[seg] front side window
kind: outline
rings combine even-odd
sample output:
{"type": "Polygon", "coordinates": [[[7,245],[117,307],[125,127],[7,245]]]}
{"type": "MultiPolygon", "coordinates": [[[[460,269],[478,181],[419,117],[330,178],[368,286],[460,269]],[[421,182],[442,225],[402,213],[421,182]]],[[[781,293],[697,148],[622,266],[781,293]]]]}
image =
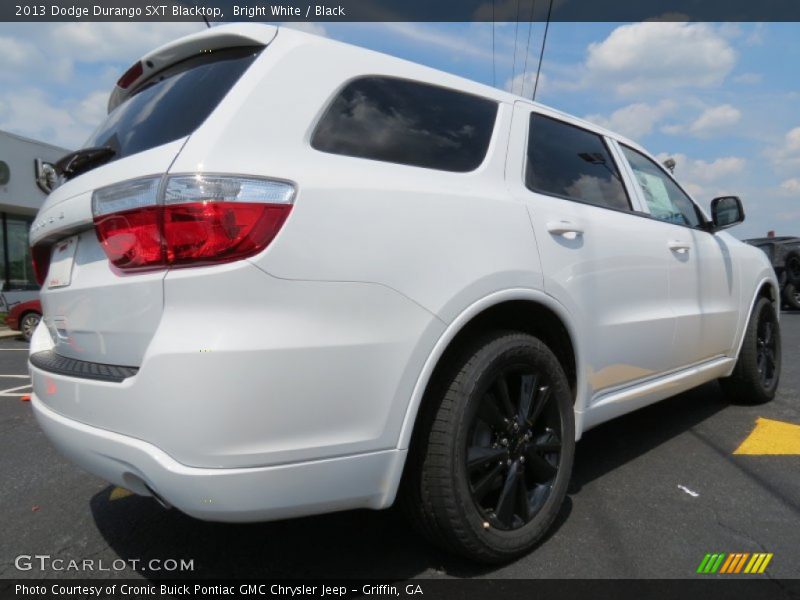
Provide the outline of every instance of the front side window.
{"type": "Polygon", "coordinates": [[[482,163],[488,149],[497,113],[497,104],[491,100],[431,85],[387,77],[365,77],[347,84],[333,101],[322,118],[312,137],[312,147],[324,152],[454,172],[465,172],[474,170],[482,163]]]}
{"type": "Polygon", "coordinates": [[[571,200],[619,210],[630,210],[631,206],[618,170],[601,136],[584,129],[532,112],[530,120],[525,183],[530,190],[571,200]]]}
{"type": "Polygon", "coordinates": [[[701,222],[698,212],[693,202],[680,188],[656,163],[640,153],[621,144],[623,153],[630,164],[635,176],[641,187],[651,216],[659,220],[691,227],[698,227],[701,222]]]}

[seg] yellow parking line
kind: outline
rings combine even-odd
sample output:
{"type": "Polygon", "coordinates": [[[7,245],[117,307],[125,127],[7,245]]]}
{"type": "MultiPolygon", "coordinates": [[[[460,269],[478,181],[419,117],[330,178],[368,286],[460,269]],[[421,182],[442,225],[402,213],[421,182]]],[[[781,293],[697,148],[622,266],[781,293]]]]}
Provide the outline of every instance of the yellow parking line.
{"type": "Polygon", "coordinates": [[[756,421],[755,428],[733,453],[739,455],[800,455],[800,425],[773,420],[759,417],[756,421]]]}

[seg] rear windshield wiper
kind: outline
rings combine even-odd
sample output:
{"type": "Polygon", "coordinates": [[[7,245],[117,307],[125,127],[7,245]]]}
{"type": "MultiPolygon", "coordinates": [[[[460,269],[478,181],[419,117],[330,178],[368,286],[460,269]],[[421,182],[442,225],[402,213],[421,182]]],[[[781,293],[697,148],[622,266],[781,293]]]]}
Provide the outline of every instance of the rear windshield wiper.
{"type": "Polygon", "coordinates": [[[99,146],[80,149],[68,154],[61,158],[55,165],[57,172],[67,180],[103,164],[107,162],[116,155],[116,151],[112,148],[108,146],[99,146]]]}

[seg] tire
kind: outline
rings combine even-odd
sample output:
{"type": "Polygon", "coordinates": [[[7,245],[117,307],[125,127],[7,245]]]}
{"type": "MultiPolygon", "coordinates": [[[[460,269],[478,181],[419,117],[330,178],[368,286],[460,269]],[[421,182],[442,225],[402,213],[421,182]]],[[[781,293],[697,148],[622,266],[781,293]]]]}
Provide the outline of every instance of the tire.
{"type": "Polygon", "coordinates": [[[789,282],[785,287],[783,293],[783,302],[790,308],[796,310],[800,310],[800,288],[789,282]]]}
{"type": "Polygon", "coordinates": [[[564,501],[571,472],[575,447],[574,407],[568,381],[555,355],[537,338],[523,333],[497,332],[474,343],[439,372],[426,394],[408,460],[401,493],[401,506],[421,533],[438,546],[478,562],[491,563],[506,562],[532,549],[551,527],[564,501]]]}
{"type": "Polygon", "coordinates": [[[20,320],[20,330],[24,339],[30,343],[33,334],[41,319],[41,315],[35,312],[27,312],[20,320]]]}
{"type": "Polygon", "coordinates": [[[760,298],[755,304],[748,323],[740,353],[734,370],[731,376],[720,380],[723,390],[730,399],[740,404],[762,404],[768,402],[774,398],[779,383],[781,368],[781,344],[780,329],[774,305],[768,298],[760,298]]]}

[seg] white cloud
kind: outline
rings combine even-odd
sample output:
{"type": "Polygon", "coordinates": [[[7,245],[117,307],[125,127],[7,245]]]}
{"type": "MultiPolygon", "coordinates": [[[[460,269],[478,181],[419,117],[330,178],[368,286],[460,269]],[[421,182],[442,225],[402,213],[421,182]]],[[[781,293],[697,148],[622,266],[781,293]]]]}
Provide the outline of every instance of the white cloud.
{"type": "Polygon", "coordinates": [[[800,125],[790,130],[785,134],[783,142],[778,147],[767,152],[767,154],[772,160],[774,165],[779,169],[795,169],[800,168],[800,125]]]}
{"type": "Polygon", "coordinates": [[[747,45],[752,46],[759,45],[763,44],[767,27],[766,23],[760,22],[756,23],[752,31],[745,41],[747,45]]]}
{"type": "Polygon", "coordinates": [[[800,178],[791,178],[784,181],[780,184],[780,189],[783,193],[791,195],[800,195],[800,178]]]}
{"type": "Polygon", "coordinates": [[[68,148],[74,148],[84,141],[101,119],[105,109],[97,106],[103,98],[109,95],[105,92],[93,92],[77,102],[65,102],[57,107],[40,89],[18,89],[12,94],[0,96],[0,129],[19,132],[31,137],[68,148]]]}
{"type": "Polygon", "coordinates": [[[682,153],[674,154],[662,153],[656,156],[660,162],[672,157],[676,163],[674,175],[694,198],[701,200],[709,201],[712,197],[727,194],[735,194],[739,186],[737,180],[745,175],[747,162],[744,158],[731,156],[718,158],[712,161],[691,158],[682,153]]]}
{"type": "Polygon", "coordinates": [[[132,63],[143,54],[179,37],[200,31],[205,27],[204,22],[184,23],[110,22],[106,23],[90,22],[71,22],[55,24],[49,34],[40,37],[52,54],[70,58],[73,62],[101,62],[120,61],[132,63]]]}
{"type": "Polygon", "coordinates": [[[654,129],[655,125],[676,109],[677,105],[674,100],[663,100],[656,104],[636,103],[625,106],[615,111],[608,117],[598,114],[585,116],[586,119],[615,132],[633,139],[638,139],[648,134],[654,129]]]}
{"type": "Polygon", "coordinates": [[[724,36],[711,25],[702,23],[668,22],[641,22],[618,27],[602,42],[589,44],[581,87],[600,86],[604,87],[611,86],[618,95],[634,95],[655,94],[687,87],[712,87],[720,84],[735,65],[736,53],[724,36]]]}
{"type": "Polygon", "coordinates": [[[0,75],[0,128],[70,148],[78,147],[104,117],[108,95],[115,80],[137,59],[145,53],[167,42],[205,27],[203,23],[102,23],[72,22],[68,23],[28,23],[0,24],[0,54],[3,64],[0,75]]]}
{"type": "MultiPolygon", "coordinates": [[[[526,72],[517,74],[513,79],[507,79],[503,87],[507,91],[529,98],[532,96],[536,82],[536,68],[530,69],[526,72]]],[[[548,85],[548,79],[543,72],[539,76],[539,81],[537,89],[537,97],[541,98],[542,91],[548,85]]]]}
{"type": "Polygon", "coordinates": [[[40,85],[44,81],[69,82],[74,75],[76,66],[81,65],[113,64],[119,74],[143,54],[179,37],[198,31],[203,27],[203,23],[166,23],[122,22],[110,23],[71,22],[67,23],[0,23],[0,54],[3,58],[3,68],[0,72],[0,80],[40,85]]]}
{"type": "Polygon", "coordinates": [[[735,83],[746,84],[746,85],[757,84],[762,81],[762,75],[758,73],[749,72],[743,73],[732,78],[735,83]]]}
{"type": "Polygon", "coordinates": [[[109,96],[109,92],[103,91],[96,91],[89,94],[77,104],[75,111],[75,117],[79,122],[91,125],[95,125],[101,122],[107,113],[107,109],[109,96]]]}
{"type": "Polygon", "coordinates": [[[476,44],[472,37],[453,35],[426,24],[402,22],[387,22],[379,24],[390,32],[426,45],[455,53],[476,57],[485,60],[492,60],[493,52],[483,44],[476,44]]]}
{"type": "Polygon", "coordinates": [[[730,104],[725,104],[706,109],[688,128],[689,132],[699,137],[705,137],[724,132],[741,120],[741,112],[730,104]]]}
{"type": "Polygon", "coordinates": [[[740,121],[742,116],[741,111],[728,104],[707,108],[696,118],[689,123],[664,125],[661,129],[662,132],[673,135],[682,134],[688,134],[698,138],[706,138],[725,133],[740,121]]]}

